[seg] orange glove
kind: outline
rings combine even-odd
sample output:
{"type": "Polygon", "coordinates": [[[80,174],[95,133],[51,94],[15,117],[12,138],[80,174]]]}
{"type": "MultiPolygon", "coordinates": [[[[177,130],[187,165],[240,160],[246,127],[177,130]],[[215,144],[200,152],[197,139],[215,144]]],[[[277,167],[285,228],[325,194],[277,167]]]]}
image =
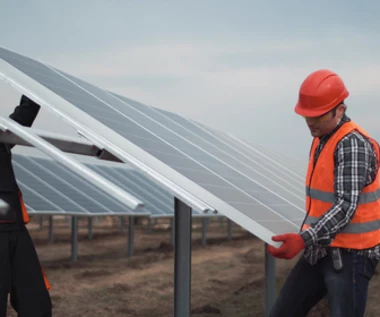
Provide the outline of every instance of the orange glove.
{"type": "Polygon", "coordinates": [[[299,252],[305,248],[305,242],[300,234],[292,233],[286,233],[288,234],[277,235],[272,237],[272,241],[281,241],[284,243],[278,248],[268,245],[267,249],[270,254],[275,257],[280,258],[287,259],[291,259],[295,257],[299,252]]]}

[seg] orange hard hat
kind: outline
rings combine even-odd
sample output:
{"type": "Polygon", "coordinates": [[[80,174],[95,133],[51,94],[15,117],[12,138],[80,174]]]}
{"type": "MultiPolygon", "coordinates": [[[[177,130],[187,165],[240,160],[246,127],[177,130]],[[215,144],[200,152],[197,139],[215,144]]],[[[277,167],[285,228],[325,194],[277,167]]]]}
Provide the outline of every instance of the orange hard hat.
{"type": "Polygon", "coordinates": [[[342,79],[335,73],[329,70],[323,69],[322,70],[318,70],[310,74],[303,82],[299,91],[299,98],[294,110],[298,114],[304,116],[314,117],[322,115],[330,111],[347,98],[349,94],[342,79]]]}

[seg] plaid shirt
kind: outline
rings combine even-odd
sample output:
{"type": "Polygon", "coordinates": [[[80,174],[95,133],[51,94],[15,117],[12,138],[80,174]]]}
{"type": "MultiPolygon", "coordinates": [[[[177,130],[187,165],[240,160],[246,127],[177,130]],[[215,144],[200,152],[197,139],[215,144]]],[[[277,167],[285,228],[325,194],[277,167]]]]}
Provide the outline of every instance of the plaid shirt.
{"type": "MultiPolygon", "coordinates": [[[[333,240],[337,233],[345,227],[350,221],[356,210],[362,189],[374,180],[378,170],[377,155],[370,141],[358,132],[354,131],[347,135],[338,143],[334,154],[335,168],[335,190],[338,198],[332,207],[320,219],[308,229],[301,233],[306,245],[304,256],[307,261],[311,264],[315,264],[319,259],[327,255],[327,247],[333,240]]],[[[348,117],[344,116],[334,131],[320,139],[320,144],[316,151],[314,161],[318,158],[320,152],[330,137],[345,122],[351,121],[348,117]]],[[[380,259],[380,244],[370,249],[362,250],[349,250],[369,257],[380,259]]]]}

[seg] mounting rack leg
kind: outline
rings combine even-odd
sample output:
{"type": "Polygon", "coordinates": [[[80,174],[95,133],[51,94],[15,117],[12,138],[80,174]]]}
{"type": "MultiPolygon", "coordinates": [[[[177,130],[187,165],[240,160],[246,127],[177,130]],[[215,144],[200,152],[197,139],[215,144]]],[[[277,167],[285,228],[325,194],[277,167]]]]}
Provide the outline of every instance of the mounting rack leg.
{"type": "Polygon", "coordinates": [[[192,209],[176,197],[174,201],[175,211],[175,228],[174,232],[175,238],[174,251],[175,249],[174,266],[174,317],[190,317],[191,311],[191,247],[192,225],[192,209]]]}

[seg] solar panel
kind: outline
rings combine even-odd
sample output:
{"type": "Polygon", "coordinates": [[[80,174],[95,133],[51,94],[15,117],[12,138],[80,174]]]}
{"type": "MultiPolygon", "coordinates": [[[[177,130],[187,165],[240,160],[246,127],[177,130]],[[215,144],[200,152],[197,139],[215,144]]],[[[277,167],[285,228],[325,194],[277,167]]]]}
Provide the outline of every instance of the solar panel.
{"type": "MultiPolygon", "coordinates": [[[[13,154],[13,158],[17,180],[25,191],[24,198],[32,214],[41,213],[46,214],[50,212],[55,213],[62,213],[66,210],[80,214],[86,213],[97,214],[101,213],[105,214],[112,213],[119,214],[124,213],[124,208],[105,194],[99,195],[99,190],[94,191],[94,187],[89,185],[86,180],[69,171],[48,157],[42,157],[33,155],[13,154]]],[[[86,166],[134,196],[144,202],[144,210],[152,217],[174,217],[174,199],[172,195],[144,176],[123,163],[115,163],[107,164],[93,159],[92,162],[81,162],[86,166]]],[[[194,209],[193,217],[211,217],[194,209]]],[[[131,214],[130,208],[125,214],[131,214]]]]}
{"type": "Polygon", "coordinates": [[[103,178],[58,149],[53,146],[45,140],[40,137],[33,131],[22,126],[18,123],[8,118],[0,117],[0,129],[4,131],[10,130],[14,134],[23,139],[30,144],[41,150],[41,151],[58,160],[67,168],[86,178],[88,182],[92,182],[96,186],[102,189],[102,191],[113,197],[126,206],[133,209],[139,209],[143,208],[143,203],[103,178]]]}
{"type": "Polygon", "coordinates": [[[245,152],[226,137],[221,141],[210,135],[206,135],[199,128],[177,115],[161,112],[154,108],[115,94],[110,93],[70,75],[31,59],[0,48],[0,56],[5,62],[0,63],[1,76],[12,85],[44,106],[55,112],[89,139],[121,159],[130,163],[164,186],[180,199],[201,211],[214,208],[268,243],[274,244],[271,240],[271,235],[292,231],[298,231],[300,224],[304,217],[303,198],[303,186],[283,173],[275,172],[274,166],[258,162],[252,155],[245,152]]]}
{"type": "Polygon", "coordinates": [[[29,214],[63,214],[89,216],[94,215],[149,215],[148,210],[140,211],[135,211],[118,202],[118,201],[89,182],[83,177],[69,170],[59,163],[51,159],[28,156],[17,154],[13,154],[13,164],[17,181],[23,193],[23,197],[29,214]]]}

